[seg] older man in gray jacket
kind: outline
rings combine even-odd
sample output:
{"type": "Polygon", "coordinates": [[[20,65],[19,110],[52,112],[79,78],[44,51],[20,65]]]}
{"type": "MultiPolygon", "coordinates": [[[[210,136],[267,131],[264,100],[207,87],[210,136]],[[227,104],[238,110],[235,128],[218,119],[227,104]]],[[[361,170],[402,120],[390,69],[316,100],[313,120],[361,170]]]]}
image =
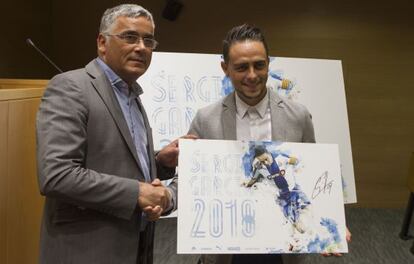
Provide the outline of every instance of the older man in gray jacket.
{"type": "Polygon", "coordinates": [[[57,75],[50,81],[42,99],[37,118],[37,149],[39,185],[41,193],[46,196],[41,232],[40,255],[40,263],[78,263],[121,264],[152,263],[152,256],[154,229],[153,221],[175,206],[176,189],[174,185],[167,188],[161,185],[158,179],[172,177],[176,167],[178,151],[176,140],[154,156],[151,131],[146,114],[139,97],[143,91],[136,81],[147,69],[150,64],[153,49],[157,46],[154,36],[154,22],[151,14],[141,6],[133,5],[121,5],[107,10],[102,17],[99,36],[97,40],[98,58],[93,60],[84,68],[57,75]]]}

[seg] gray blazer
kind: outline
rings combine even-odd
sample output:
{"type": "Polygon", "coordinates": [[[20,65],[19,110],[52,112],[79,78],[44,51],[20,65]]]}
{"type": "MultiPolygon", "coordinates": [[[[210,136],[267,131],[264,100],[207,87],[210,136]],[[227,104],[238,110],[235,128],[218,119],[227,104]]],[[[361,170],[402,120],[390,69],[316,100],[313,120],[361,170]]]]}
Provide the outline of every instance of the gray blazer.
{"type": "MultiPolygon", "coordinates": [[[[96,62],[92,61],[84,68],[57,75],[50,81],[42,99],[37,116],[37,161],[40,192],[46,196],[41,230],[40,253],[40,263],[109,263],[137,263],[137,258],[143,263],[152,263],[152,252],[154,225],[150,223],[140,237],[141,210],[137,207],[137,199],[139,194],[138,181],[144,181],[135,147],[121,109],[111,86],[105,75],[96,62]],[[147,254],[138,256],[138,245],[140,240],[144,242],[147,254]]],[[[150,172],[153,180],[158,174],[172,176],[173,171],[165,170],[155,163],[151,132],[145,112],[142,112],[148,132],[149,154],[151,158],[150,172]]]]}
{"type": "MultiPolygon", "coordinates": [[[[306,108],[302,105],[286,99],[279,97],[275,92],[268,90],[269,100],[271,115],[272,141],[295,142],[315,142],[314,130],[310,114],[306,108]]],[[[188,133],[196,135],[201,139],[216,139],[237,140],[236,119],[236,107],[234,92],[217,102],[199,110],[193,120],[188,133]]],[[[203,263],[208,264],[228,264],[232,263],[232,255],[228,254],[222,255],[201,255],[203,263]]]]}
{"type": "MultiPolygon", "coordinates": [[[[271,112],[272,141],[295,142],[315,142],[314,130],[312,122],[311,116],[307,109],[302,105],[286,99],[279,97],[274,91],[268,90],[270,108],[271,112]]],[[[199,110],[193,120],[188,133],[194,134],[203,139],[215,139],[236,140],[237,136],[236,127],[236,108],[235,97],[234,92],[219,101],[199,110]]]]}

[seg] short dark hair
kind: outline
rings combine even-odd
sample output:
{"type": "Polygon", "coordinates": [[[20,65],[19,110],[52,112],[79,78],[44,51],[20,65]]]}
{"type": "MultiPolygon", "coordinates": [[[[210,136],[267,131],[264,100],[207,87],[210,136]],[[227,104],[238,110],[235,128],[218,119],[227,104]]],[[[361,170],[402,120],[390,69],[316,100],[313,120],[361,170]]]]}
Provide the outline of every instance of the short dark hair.
{"type": "Polygon", "coordinates": [[[232,45],[236,42],[238,42],[248,40],[257,41],[262,42],[265,48],[266,54],[268,57],[268,49],[264,36],[259,28],[252,25],[247,24],[243,24],[232,28],[227,34],[224,40],[223,41],[223,58],[226,63],[228,62],[229,58],[229,50],[231,46],[232,45]]]}

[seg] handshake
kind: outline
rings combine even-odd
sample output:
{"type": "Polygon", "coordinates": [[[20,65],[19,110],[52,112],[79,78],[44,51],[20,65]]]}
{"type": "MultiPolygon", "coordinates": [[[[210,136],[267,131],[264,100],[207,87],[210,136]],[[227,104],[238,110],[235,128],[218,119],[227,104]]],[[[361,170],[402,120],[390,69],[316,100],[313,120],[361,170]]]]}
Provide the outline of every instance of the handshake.
{"type": "MultiPolygon", "coordinates": [[[[160,179],[156,179],[150,183],[139,182],[139,191],[138,204],[142,211],[146,214],[147,220],[152,221],[158,220],[162,213],[167,211],[174,206],[172,206],[172,191],[161,184],[160,179]]],[[[179,151],[178,144],[178,139],[176,139],[159,151],[155,158],[158,165],[160,165],[169,168],[175,168],[178,163],[178,155],[179,151]]],[[[197,136],[188,134],[180,138],[189,139],[197,139],[197,136]]]]}
{"type": "Polygon", "coordinates": [[[147,220],[151,221],[155,221],[159,219],[162,213],[173,207],[172,206],[172,195],[169,189],[162,185],[161,181],[158,179],[156,179],[150,183],[139,182],[139,190],[138,205],[141,209],[146,215],[147,220]]]}

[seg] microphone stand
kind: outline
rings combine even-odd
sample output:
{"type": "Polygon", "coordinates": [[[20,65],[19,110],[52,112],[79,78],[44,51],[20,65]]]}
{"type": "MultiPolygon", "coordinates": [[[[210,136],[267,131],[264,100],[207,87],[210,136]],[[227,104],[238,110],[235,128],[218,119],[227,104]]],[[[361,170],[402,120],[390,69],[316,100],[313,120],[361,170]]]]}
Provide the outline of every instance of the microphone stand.
{"type": "Polygon", "coordinates": [[[27,44],[32,47],[37,51],[52,65],[61,73],[63,73],[63,71],[50,59],[34,44],[30,38],[27,38],[26,41],[27,44]]]}

